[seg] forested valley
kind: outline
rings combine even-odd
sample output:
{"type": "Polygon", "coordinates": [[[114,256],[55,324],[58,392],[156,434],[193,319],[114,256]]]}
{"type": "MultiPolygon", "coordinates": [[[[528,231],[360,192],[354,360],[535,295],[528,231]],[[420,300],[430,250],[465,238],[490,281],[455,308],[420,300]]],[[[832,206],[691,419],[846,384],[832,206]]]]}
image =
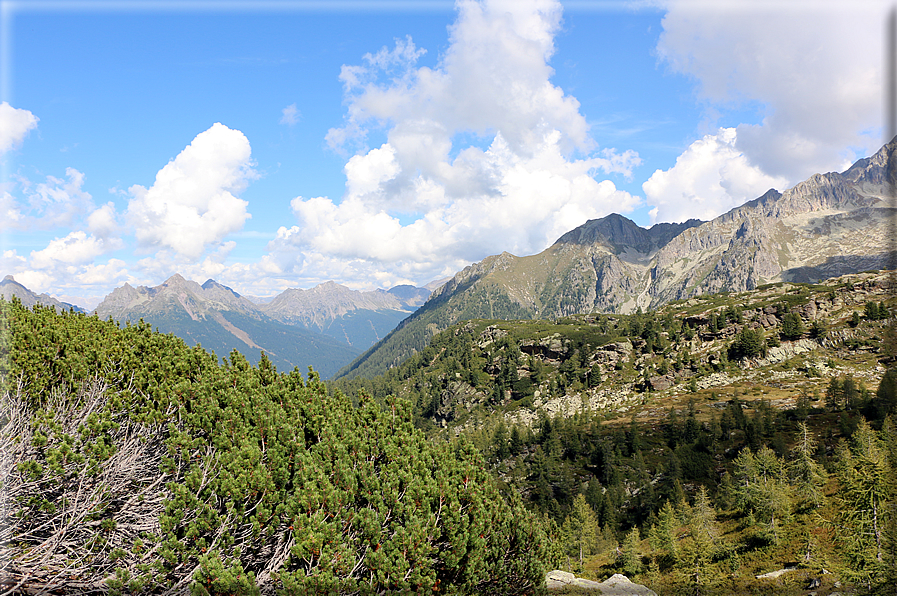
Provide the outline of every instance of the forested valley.
{"type": "Polygon", "coordinates": [[[561,568],[598,580],[618,571],[662,594],[806,593],[853,590],[857,593],[893,593],[897,566],[897,437],[894,418],[897,394],[890,276],[870,271],[814,284],[773,284],[745,293],[708,295],[667,305],[657,311],[630,315],[581,315],[550,321],[468,321],[436,335],[428,348],[375,379],[340,380],[331,384],[347,392],[365,390],[376,398],[397,394],[414,403],[415,423],[432,437],[464,437],[478,446],[504,493],[521,495],[528,508],[544,516],[562,548],[561,568]]]}
{"type": "Polygon", "coordinates": [[[142,324],[126,325],[45,307],[1,302],[2,429],[3,589],[119,594],[344,594],[431,593],[521,594],[541,591],[548,569],[565,569],[594,580],[621,573],[661,594],[782,594],[893,593],[897,584],[897,379],[893,332],[896,308],[888,273],[868,272],[815,284],[775,284],[744,293],[702,296],[631,315],[585,314],[551,321],[465,321],[434,336],[428,347],[379,377],[322,383],[314,372],[278,372],[265,357],[254,367],[236,352],[220,358],[142,324]]]}

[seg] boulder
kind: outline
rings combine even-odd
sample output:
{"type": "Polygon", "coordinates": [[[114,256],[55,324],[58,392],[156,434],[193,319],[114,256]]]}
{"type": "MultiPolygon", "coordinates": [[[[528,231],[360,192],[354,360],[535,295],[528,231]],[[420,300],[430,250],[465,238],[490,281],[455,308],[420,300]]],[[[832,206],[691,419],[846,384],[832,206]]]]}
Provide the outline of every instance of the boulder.
{"type": "Polygon", "coordinates": [[[618,596],[657,596],[656,593],[645,586],[631,582],[625,575],[619,574],[615,574],[599,584],[598,583],[601,595],[618,596]]]}
{"type": "Polygon", "coordinates": [[[575,575],[571,573],[559,570],[553,570],[548,573],[546,577],[546,586],[549,590],[561,588],[568,585],[576,579],[575,575]]]}
{"type": "Polygon", "coordinates": [[[575,577],[573,573],[555,570],[548,573],[546,577],[546,587],[550,590],[561,590],[569,587],[576,588],[581,591],[593,591],[597,595],[620,596],[658,596],[655,592],[645,586],[631,582],[627,577],[621,574],[616,574],[602,582],[598,582],[575,577]]]}
{"type": "Polygon", "coordinates": [[[653,376],[649,378],[648,382],[650,386],[653,391],[662,391],[668,389],[673,385],[674,381],[670,376],[653,376]]]}

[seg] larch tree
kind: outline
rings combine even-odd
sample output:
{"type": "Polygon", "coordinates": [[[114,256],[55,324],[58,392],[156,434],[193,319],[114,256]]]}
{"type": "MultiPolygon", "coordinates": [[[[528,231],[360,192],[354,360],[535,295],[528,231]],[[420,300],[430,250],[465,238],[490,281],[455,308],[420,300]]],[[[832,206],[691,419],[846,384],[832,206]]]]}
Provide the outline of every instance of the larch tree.
{"type": "Polygon", "coordinates": [[[884,580],[887,574],[886,531],[891,521],[894,494],[893,475],[885,447],[873,429],[862,419],[849,443],[841,442],[837,454],[837,476],[839,483],[836,532],[843,546],[847,567],[847,575],[853,580],[871,589],[884,580]]]}
{"type": "Polygon", "coordinates": [[[597,516],[587,501],[585,495],[579,493],[574,499],[572,509],[563,524],[562,531],[567,547],[567,551],[578,556],[579,565],[581,569],[584,557],[591,554],[597,543],[599,529],[597,516]]]}

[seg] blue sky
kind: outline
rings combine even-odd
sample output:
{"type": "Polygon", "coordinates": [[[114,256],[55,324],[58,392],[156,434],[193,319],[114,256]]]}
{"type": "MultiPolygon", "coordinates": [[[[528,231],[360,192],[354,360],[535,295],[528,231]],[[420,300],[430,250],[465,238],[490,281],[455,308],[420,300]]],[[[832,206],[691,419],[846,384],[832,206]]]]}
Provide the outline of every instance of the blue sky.
{"type": "Polygon", "coordinates": [[[91,306],[121,283],[156,285],[176,272],[201,282],[211,277],[245,294],[271,295],[288,287],[309,287],[330,279],[360,289],[427,283],[499,251],[533,255],[584,221],[618,211],[642,225],[716,216],[774,187],[783,190],[816,172],[838,170],[878,149],[882,141],[883,2],[561,2],[546,0],[291,2],[29,2],[2,3],[0,122],[2,274],[12,274],[27,287],[91,306]]]}

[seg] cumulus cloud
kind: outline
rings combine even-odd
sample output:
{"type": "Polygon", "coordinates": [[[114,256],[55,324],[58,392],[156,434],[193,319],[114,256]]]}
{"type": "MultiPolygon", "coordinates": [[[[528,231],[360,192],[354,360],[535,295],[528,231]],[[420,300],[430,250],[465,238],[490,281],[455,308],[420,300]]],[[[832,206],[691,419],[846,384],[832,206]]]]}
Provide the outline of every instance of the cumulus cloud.
{"type": "Polygon", "coordinates": [[[31,267],[42,270],[53,269],[60,266],[85,265],[93,262],[98,256],[115,249],[121,247],[121,241],[116,239],[104,240],[82,231],[73,231],[64,237],[52,240],[45,249],[31,252],[29,263],[31,267]]]}
{"type": "Polygon", "coordinates": [[[301,118],[301,114],[294,103],[282,109],[282,116],[279,123],[291,126],[297,124],[301,118]]]}
{"type": "Polygon", "coordinates": [[[91,293],[92,298],[87,301],[94,303],[99,303],[98,295],[109,291],[113,287],[127,282],[132,284],[136,282],[135,278],[129,273],[128,266],[123,260],[113,258],[104,263],[97,263],[91,262],[78,265],[73,264],[47,269],[24,268],[15,272],[15,280],[35,292],[50,292],[58,296],[60,292],[91,293]]]}
{"type": "Polygon", "coordinates": [[[658,43],[658,55],[675,71],[695,78],[699,97],[711,111],[733,108],[755,108],[760,112],[756,122],[744,122],[737,126],[736,147],[748,161],[769,176],[786,178],[791,185],[817,172],[840,170],[855,159],[873,153],[881,145],[884,17],[889,6],[882,0],[854,3],[823,1],[814,4],[760,3],[742,1],[715,3],[670,0],[662,22],[663,30],[658,43]]]}
{"type": "Polygon", "coordinates": [[[639,199],[617,189],[612,182],[597,179],[601,173],[629,176],[640,161],[635,152],[598,149],[577,101],[551,82],[555,35],[560,30],[562,6],[555,0],[460,0],[456,22],[450,28],[449,45],[435,67],[417,66],[425,52],[410,37],[363,57],[363,64],[343,66],[340,76],[346,94],[347,110],[343,126],[330,130],[326,139],[335,149],[360,149],[345,165],[346,192],[341,199],[296,197],[291,204],[299,225],[281,228],[269,248],[279,269],[298,275],[324,272],[338,279],[358,277],[424,281],[451,273],[470,262],[504,249],[524,255],[542,250],[563,233],[591,218],[635,208],[639,199]],[[374,148],[364,147],[372,130],[386,131],[386,142],[374,148]]]}
{"type": "Polygon", "coordinates": [[[27,110],[12,107],[8,102],[5,101],[0,104],[0,155],[19,145],[31,130],[36,128],[39,119],[27,110]]]}
{"type": "Polygon", "coordinates": [[[20,198],[5,190],[0,197],[0,211],[5,215],[0,222],[0,228],[23,229],[50,229],[58,227],[70,227],[83,216],[95,208],[91,195],[82,188],[84,183],[84,174],[69,166],[64,179],[48,175],[43,183],[33,184],[30,180],[20,177],[16,186],[20,188],[20,198]]]}
{"type": "Polygon", "coordinates": [[[650,211],[652,223],[684,221],[691,218],[708,220],[761,195],[770,188],[784,189],[787,184],[786,178],[770,176],[749,161],[742,151],[737,148],[737,134],[735,128],[724,128],[712,135],[707,135],[691,144],[684,153],[677,158],[675,166],[666,171],[658,170],[642,185],[648,203],[655,207],[650,211]]]}
{"type": "Polygon", "coordinates": [[[139,185],[130,186],[129,192],[132,196],[127,209],[127,219],[134,228],[138,243],[142,249],[169,249],[185,260],[196,260],[210,247],[215,248],[228,234],[240,230],[250,215],[247,210],[248,203],[236,197],[255,176],[249,141],[241,132],[217,123],[198,135],[181,153],[157,173],[154,185],[148,189],[139,185]]]}
{"type": "Polygon", "coordinates": [[[117,216],[115,206],[113,202],[109,202],[93,211],[87,218],[87,225],[90,232],[100,238],[113,238],[119,232],[120,228],[117,220],[117,216]]]}

